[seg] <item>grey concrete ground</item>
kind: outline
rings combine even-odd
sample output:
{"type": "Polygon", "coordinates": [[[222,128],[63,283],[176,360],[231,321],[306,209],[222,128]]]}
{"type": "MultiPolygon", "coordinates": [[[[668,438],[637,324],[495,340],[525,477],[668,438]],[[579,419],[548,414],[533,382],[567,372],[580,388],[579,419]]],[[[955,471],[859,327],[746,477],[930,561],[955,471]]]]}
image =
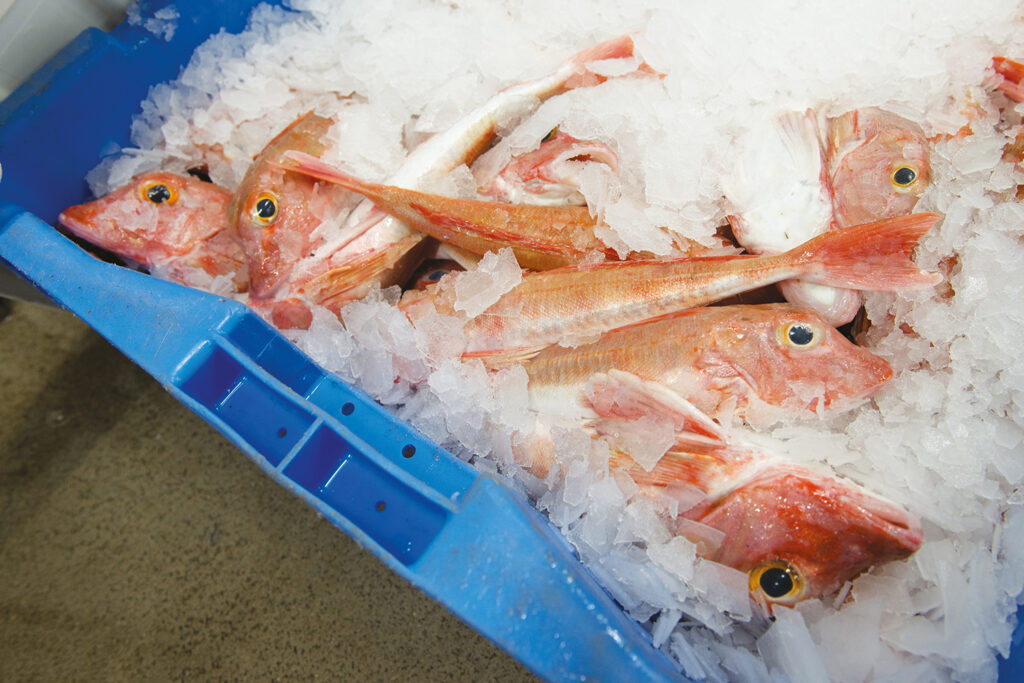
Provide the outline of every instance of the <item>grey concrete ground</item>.
{"type": "Polygon", "coordinates": [[[0,681],[45,680],[313,679],[374,681],[537,680],[516,662],[400,578],[296,498],[270,480],[239,451],[84,324],[66,312],[16,301],[0,324],[0,681]]]}

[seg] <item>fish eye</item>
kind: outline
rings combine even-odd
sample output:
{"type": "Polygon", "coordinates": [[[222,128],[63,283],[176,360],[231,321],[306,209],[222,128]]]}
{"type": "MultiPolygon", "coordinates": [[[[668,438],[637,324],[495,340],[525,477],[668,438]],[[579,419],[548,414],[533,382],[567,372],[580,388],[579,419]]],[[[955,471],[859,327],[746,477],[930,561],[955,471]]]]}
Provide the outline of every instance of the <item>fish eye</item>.
{"type": "Polygon", "coordinates": [[[272,194],[268,192],[263,192],[258,195],[253,203],[251,214],[253,220],[264,225],[268,225],[276,220],[279,212],[276,197],[272,194]]]}
{"type": "Polygon", "coordinates": [[[891,175],[891,181],[893,185],[899,188],[907,188],[914,184],[918,177],[918,173],[914,167],[907,165],[896,168],[891,175]]]}
{"type": "Polygon", "coordinates": [[[436,270],[432,271],[427,275],[426,279],[431,282],[438,282],[448,271],[441,269],[436,270]]]}
{"type": "Polygon", "coordinates": [[[801,572],[787,562],[780,560],[775,560],[761,564],[749,571],[749,591],[754,592],[761,591],[769,600],[777,602],[796,602],[804,592],[804,581],[801,572]]]}
{"type": "Polygon", "coordinates": [[[776,336],[781,346],[796,349],[807,349],[816,346],[820,340],[820,336],[817,329],[813,326],[804,322],[783,323],[778,329],[777,327],[776,336]]]}
{"type": "Polygon", "coordinates": [[[151,182],[143,185],[141,189],[141,194],[144,199],[158,205],[165,204],[174,204],[177,200],[178,196],[176,191],[164,183],[156,182],[151,182]]]}

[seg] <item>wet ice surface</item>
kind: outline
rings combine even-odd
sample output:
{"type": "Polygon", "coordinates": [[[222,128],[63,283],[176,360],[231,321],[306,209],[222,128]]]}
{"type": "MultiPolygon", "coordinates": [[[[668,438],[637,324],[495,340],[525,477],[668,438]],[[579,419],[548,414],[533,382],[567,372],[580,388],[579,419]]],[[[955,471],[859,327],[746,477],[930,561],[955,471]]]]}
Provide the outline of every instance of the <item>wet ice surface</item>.
{"type": "MultiPolygon", "coordinates": [[[[917,263],[949,277],[936,291],[867,295],[867,346],[891,362],[897,375],[873,401],[848,414],[779,425],[755,436],[794,461],[821,462],[925,519],[925,544],[915,556],[854,580],[841,610],[833,597],[805,602],[770,626],[755,616],[746,597],[746,576],[698,558],[693,543],[673,533],[627,475],[609,470],[608,451],[577,427],[552,427],[547,435],[559,457],[547,472],[529,472],[514,457],[537,429],[521,369],[489,374],[480,362],[460,362],[458,318],[440,315],[414,328],[395,306],[397,292],[380,293],[344,309],[345,325],[319,311],[310,332],[290,334],[313,359],[365,389],[429,437],[486,471],[498,471],[540,507],[577,547],[583,561],[632,616],[649,625],[654,642],[694,678],[717,680],[866,680],[888,676],[991,681],[997,652],[1007,653],[1016,598],[1024,585],[1024,530],[1017,488],[1024,477],[1024,362],[1018,352],[1024,312],[1021,308],[1024,212],[1013,196],[1022,174],[1000,156],[1019,113],[1008,107],[1003,123],[984,84],[992,55],[1024,56],[1024,31],[1016,2],[992,2],[984,13],[956,2],[781,8],[762,3],[725,2],[661,8],[657,3],[569,2],[554,7],[538,2],[454,7],[409,1],[332,3],[297,0],[288,4],[299,14],[259,7],[245,35],[217,35],[201,48],[176,83],[154,88],[132,130],[135,149],[116,152],[88,179],[98,195],[149,168],[180,171],[205,161],[215,182],[233,189],[257,152],[291,120],[311,109],[337,120],[324,159],[375,181],[393,173],[413,143],[443,129],[503,87],[545,73],[578,49],[627,30],[638,30],[637,49],[665,78],[617,80],[567,93],[499,126],[509,154],[532,149],[552,127],[610,145],[619,157],[618,174],[597,165],[583,176],[582,190],[593,212],[609,225],[599,236],[616,249],[667,253],[676,235],[710,244],[728,209],[722,198],[733,140],[778,112],[814,109],[831,115],[866,106],[880,106],[922,124],[928,136],[954,133],[970,120],[974,135],[936,142],[932,150],[933,181],[917,208],[946,216],[918,248],[917,263]]],[[[498,254],[458,281],[462,314],[475,315],[516,281],[506,255],[498,254]]],[[[655,463],[665,446],[654,438],[638,453],[642,465],[655,463]]],[[[463,168],[450,186],[465,187],[463,168]]]]}

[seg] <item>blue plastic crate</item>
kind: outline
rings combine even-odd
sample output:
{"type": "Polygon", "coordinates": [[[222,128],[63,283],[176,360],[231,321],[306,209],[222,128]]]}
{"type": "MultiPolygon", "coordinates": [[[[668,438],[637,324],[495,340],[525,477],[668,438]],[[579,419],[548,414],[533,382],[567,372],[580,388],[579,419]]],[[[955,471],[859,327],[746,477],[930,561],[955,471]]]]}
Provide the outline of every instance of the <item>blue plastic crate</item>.
{"type": "MultiPolygon", "coordinates": [[[[130,122],[151,85],[174,78],[198,44],[217,31],[240,32],[257,0],[227,3],[175,0],[181,18],[170,42],[125,23],[110,33],[88,29],[0,105],[0,259],[58,303],[76,314],[152,375],[179,400],[228,437],[277,482],[288,488],[397,572],[546,680],[685,680],[585,570],[561,535],[531,506],[491,477],[481,475],[386,412],[358,389],[323,371],[245,306],[97,260],[51,227],[62,208],[90,198],[83,178],[112,144],[127,146],[130,122]]],[[[1024,680],[1024,658],[1019,653],[1024,630],[1018,626],[1010,659],[1000,661],[1000,680],[1024,680]]],[[[140,2],[144,16],[169,2],[140,2]]]]}

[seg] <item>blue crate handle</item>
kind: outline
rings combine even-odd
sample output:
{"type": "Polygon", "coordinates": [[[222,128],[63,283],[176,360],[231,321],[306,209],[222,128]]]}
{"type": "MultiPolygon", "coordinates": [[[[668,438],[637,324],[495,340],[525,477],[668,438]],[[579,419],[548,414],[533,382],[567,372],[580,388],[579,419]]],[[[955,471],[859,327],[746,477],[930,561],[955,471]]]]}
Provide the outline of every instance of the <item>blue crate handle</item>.
{"type": "Polygon", "coordinates": [[[277,482],[288,488],[396,571],[547,680],[685,680],[587,573],[566,543],[535,510],[490,476],[481,475],[387,413],[363,393],[321,369],[243,304],[163,281],[95,259],[37,217],[11,204],[0,205],[0,258],[62,306],[75,313],[167,388],[173,395],[228,437],[277,482]]]}

